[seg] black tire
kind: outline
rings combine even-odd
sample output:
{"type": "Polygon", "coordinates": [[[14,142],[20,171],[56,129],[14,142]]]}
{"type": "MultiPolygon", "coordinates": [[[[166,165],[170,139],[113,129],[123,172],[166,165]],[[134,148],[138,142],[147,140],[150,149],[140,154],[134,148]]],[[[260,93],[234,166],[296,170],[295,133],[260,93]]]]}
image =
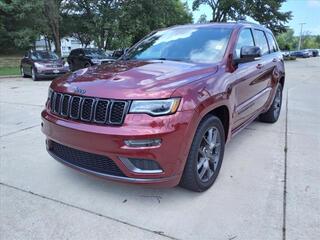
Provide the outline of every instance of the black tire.
{"type": "Polygon", "coordinates": [[[37,71],[33,68],[31,70],[32,75],[31,73],[31,76],[33,81],[38,81],[39,79],[37,75],[37,71]]]}
{"type": "Polygon", "coordinates": [[[22,77],[25,78],[28,76],[24,73],[24,70],[22,66],[20,66],[20,72],[22,77]]]}
{"type": "MultiPolygon", "coordinates": [[[[180,186],[187,189],[198,192],[202,192],[210,188],[216,179],[219,173],[223,159],[225,142],[225,135],[223,126],[221,120],[215,116],[211,115],[204,118],[199,125],[196,132],[191,146],[182,177],[180,181],[180,186]],[[210,169],[212,175],[208,176],[207,181],[203,181],[200,176],[199,169],[201,173],[201,168],[197,167],[200,165],[201,159],[204,159],[204,157],[201,158],[202,154],[199,154],[199,151],[206,152],[204,148],[201,150],[203,142],[208,142],[204,140],[207,133],[210,129],[214,129],[214,131],[218,131],[219,135],[215,138],[217,139],[216,145],[218,146],[218,140],[220,144],[219,147],[219,152],[218,157],[216,154],[211,153],[213,157],[216,155],[216,158],[214,170],[210,169]]],[[[207,167],[211,168],[213,163],[210,158],[208,161],[209,165],[207,167]]],[[[214,150],[217,151],[217,148],[214,150]]]]}
{"type": "Polygon", "coordinates": [[[282,104],[282,86],[280,83],[277,88],[275,96],[273,101],[270,107],[266,113],[260,114],[259,119],[262,122],[271,123],[275,123],[278,119],[279,118],[282,104]]]}

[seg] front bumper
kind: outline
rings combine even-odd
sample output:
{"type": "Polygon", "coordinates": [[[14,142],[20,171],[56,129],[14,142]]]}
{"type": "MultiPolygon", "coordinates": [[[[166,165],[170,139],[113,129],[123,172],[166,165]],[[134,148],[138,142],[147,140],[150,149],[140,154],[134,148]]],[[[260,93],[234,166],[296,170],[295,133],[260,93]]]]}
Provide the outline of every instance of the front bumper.
{"type": "Polygon", "coordinates": [[[52,70],[47,70],[45,71],[40,71],[42,72],[38,71],[37,73],[37,77],[40,78],[55,78],[63,75],[69,72],[66,70],[59,70],[59,72],[55,72],[52,70]]]}
{"type": "Polygon", "coordinates": [[[49,153],[57,160],[67,165],[80,171],[113,180],[130,183],[147,184],[152,184],[169,187],[177,185],[180,180],[193,136],[193,132],[190,127],[190,123],[193,121],[194,113],[193,111],[178,112],[174,115],[159,117],[152,117],[145,114],[128,114],[123,125],[118,127],[110,126],[104,126],[68,120],[55,116],[45,110],[42,113],[42,131],[47,137],[47,144],[53,141],[68,147],[80,150],[86,152],[105,156],[113,161],[125,176],[117,176],[104,174],[71,164],[66,159],[62,159],[55,155],[49,150],[49,153]],[[127,168],[120,158],[128,158],[149,159],[157,162],[161,167],[164,172],[158,173],[137,173],[127,168]],[[123,142],[126,140],[136,140],[139,139],[162,139],[161,145],[149,147],[129,147],[123,142]]]}

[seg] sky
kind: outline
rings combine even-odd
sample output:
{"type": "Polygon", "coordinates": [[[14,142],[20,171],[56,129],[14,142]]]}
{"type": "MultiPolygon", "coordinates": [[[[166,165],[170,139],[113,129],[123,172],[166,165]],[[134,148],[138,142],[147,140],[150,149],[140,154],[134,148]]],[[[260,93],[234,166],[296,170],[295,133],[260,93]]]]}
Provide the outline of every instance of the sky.
{"type": "MultiPolygon", "coordinates": [[[[287,0],[283,5],[281,9],[283,11],[292,11],[293,18],[286,24],[290,27],[294,29],[296,35],[300,35],[300,27],[299,23],[307,23],[303,25],[303,33],[310,33],[316,35],[320,35],[320,0],[287,0]]],[[[193,14],[194,18],[194,22],[197,22],[199,18],[202,14],[206,14],[209,21],[212,16],[211,8],[207,5],[202,5],[198,11],[194,11],[193,14]]],[[[185,0],[188,4],[190,9],[192,9],[192,4],[193,0],[185,0]]]]}

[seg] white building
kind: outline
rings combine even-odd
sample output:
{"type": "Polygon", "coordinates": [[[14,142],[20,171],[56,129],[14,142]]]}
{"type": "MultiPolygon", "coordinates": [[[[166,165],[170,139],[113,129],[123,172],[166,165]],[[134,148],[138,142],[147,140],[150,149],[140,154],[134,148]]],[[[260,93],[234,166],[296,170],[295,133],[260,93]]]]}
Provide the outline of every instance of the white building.
{"type": "MultiPolygon", "coordinates": [[[[72,50],[77,48],[81,48],[85,47],[85,46],[81,44],[81,42],[77,39],[73,37],[66,37],[61,39],[61,51],[62,57],[67,57],[71,51],[72,50]]],[[[37,40],[35,44],[36,51],[37,50],[45,50],[49,48],[47,43],[44,37],[40,37],[40,40],[37,40]]],[[[93,42],[86,47],[89,48],[94,48],[96,47],[93,42]]],[[[52,41],[51,44],[51,50],[53,51],[56,49],[52,41]]]]}

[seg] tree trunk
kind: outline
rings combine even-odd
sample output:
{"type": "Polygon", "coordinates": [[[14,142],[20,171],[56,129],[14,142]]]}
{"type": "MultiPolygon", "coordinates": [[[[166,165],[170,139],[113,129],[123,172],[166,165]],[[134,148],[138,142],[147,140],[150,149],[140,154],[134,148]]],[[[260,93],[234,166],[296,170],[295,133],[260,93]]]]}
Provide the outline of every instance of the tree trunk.
{"type": "Polygon", "coordinates": [[[55,51],[61,58],[61,48],[60,33],[59,22],[60,18],[59,7],[59,1],[51,0],[47,0],[45,1],[44,2],[44,14],[47,19],[48,25],[52,32],[54,44],[55,46],[55,51]]]}

